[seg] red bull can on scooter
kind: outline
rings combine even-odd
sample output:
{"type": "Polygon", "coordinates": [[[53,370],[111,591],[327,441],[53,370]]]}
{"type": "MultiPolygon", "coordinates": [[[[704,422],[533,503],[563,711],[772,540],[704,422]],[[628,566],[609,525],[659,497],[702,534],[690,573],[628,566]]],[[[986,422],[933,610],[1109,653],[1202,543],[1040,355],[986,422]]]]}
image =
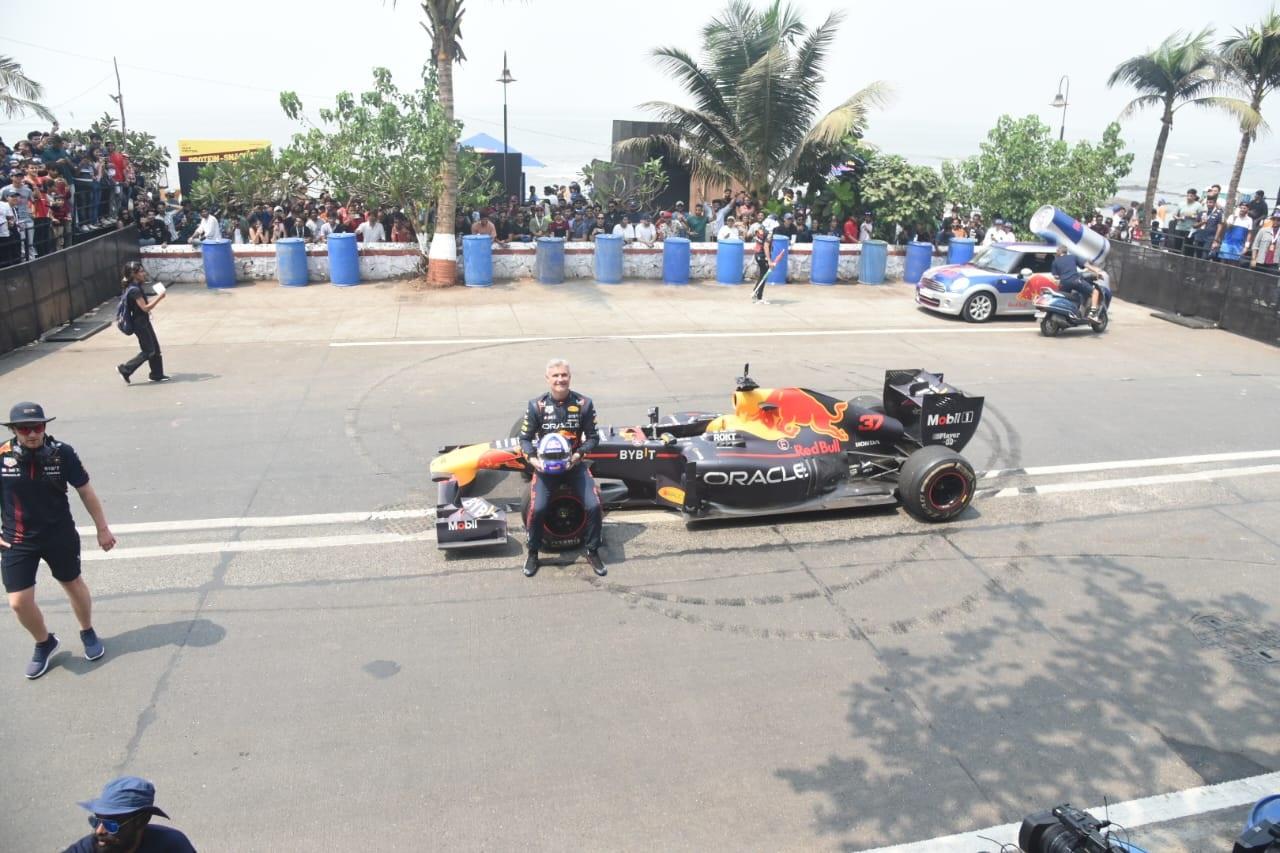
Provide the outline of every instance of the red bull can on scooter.
{"type": "Polygon", "coordinates": [[[1109,252],[1110,244],[1107,238],[1093,231],[1063,211],[1051,205],[1045,205],[1038,209],[1032,216],[1029,223],[1031,231],[1048,241],[1067,247],[1070,252],[1085,262],[1096,264],[1101,262],[1109,252]]]}

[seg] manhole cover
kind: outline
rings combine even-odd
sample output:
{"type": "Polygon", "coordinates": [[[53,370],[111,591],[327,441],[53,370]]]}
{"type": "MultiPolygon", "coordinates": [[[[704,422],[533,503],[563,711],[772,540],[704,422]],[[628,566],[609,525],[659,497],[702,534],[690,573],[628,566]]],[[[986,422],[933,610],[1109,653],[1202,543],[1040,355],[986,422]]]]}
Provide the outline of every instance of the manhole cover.
{"type": "Polygon", "coordinates": [[[1234,663],[1250,668],[1259,668],[1280,663],[1280,631],[1250,621],[1242,617],[1230,613],[1212,612],[1195,614],[1190,621],[1191,630],[1202,645],[1222,651],[1234,663]]]}

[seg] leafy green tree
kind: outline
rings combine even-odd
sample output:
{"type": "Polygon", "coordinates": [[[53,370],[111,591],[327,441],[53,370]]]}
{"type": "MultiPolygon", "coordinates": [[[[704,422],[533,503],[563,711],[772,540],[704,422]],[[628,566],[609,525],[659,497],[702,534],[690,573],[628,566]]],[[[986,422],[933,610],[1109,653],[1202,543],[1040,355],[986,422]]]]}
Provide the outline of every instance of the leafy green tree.
{"type": "Polygon", "coordinates": [[[1169,36],[1155,49],[1128,59],[1118,65],[1108,79],[1109,88],[1119,84],[1129,85],[1140,93],[1121,112],[1120,119],[1125,120],[1143,109],[1154,107],[1161,110],[1161,127],[1154,150],[1144,203],[1144,211],[1152,211],[1164,154],[1176,112],[1186,106],[1224,111],[1236,118],[1246,133],[1257,128],[1260,118],[1256,110],[1240,99],[1219,95],[1224,89],[1216,58],[1210,48],[1211,27],[1197,34],[1188,35],[1178,32],[1169,36]]]}
{"type": "Polygon", "coordinates": [[[682,49],[663,46],[652,51],[658,65],[679,82],[693,99],[692,107],[665,102],[645,103],[671,128],[667,133],[625,141],[619,147],[622,153],[638,152],[645,157],[654,142],[689,166],[694,180],[720,185],[739,183],[760,198],[771,198],[784,187],[824,176],[847,156],[847,140],[859,138],[866,128],[870,111],[884,102],[887,90],[883,83],[874,83],[846,97],[836,108],[819,117],[824,64],[844,14],[836,11],[814,30],[803,24],[798,10],[777,0],[761,11],[745,0],[733,0],[702,31],[704,59],[701,63],[682,49]]]}
{"type": "Polygon", "coordinates": [[[591,186],[591,201],[606,206],[613,201],[623,206],[633,200],[637,202],[643,210],[650,210],[654,200],[667,187],[668,179],[660,158],[654,158],[637,167],[629,165],[595,160],[583,166],[580,172],[585,184],[591,186]]]}
{"type": "Polygon", "coordinates": [[[235,207],[244,211],[256,203],[303,198],[315,178],[307,167],[304,160],[291,151],[282,152],[278,157],[271,147],[245,153],[237,159],[212,162],[204,165],[191,187],[192,200],[198,205],[214,208],[235,207]]]}
{"type": "Polygon", "coordinates": [[[943,186],[944,202],[938,213],[943,213],[951,209],[970,210],[977,206],[973,194],[974,187],[972,181],[966,174],[966,160],[944,160],[940,167],[940,175],[943,186]]]}
{"type": "Polygon", "coordinates": [[[977,155],[945,166],[944,192],[964,210],[977,206],[989,217],[1004,216],[1018,232],[1026,235],[1031,214],[1044,204],[1056,205],[1080,217],[1111,197],[1132,163],[1133,155],[1124,153],[1118,124],[1110,124],[1098,144],[1083,141],[1072,147],[1055,138],[1051,128],[1033,114],[1018,120],[1004,114],[988,134],[977,155]]]}
{"type": "Polygon", "coordinates": [[[43,87],[25,75],[20,64],[7,55],[0,55],[0,107],[7,118],[20,117],[29,112],[49,122],[57,121],[51,111],[39,101],[43,96],[43,87]]]}
{"type": "MultiPolygon", "coordinates": [[[[285,177],[303,185],[294,187],[295,192],[322,186],[341,198],[356,196],[371,202],[391,203],[403,208],[416,221],[432,207],[437,207],[437,234],[445,225],[444,197],[448,189],[444,161],[452,156],[456,164],[454,199],[460,194],[465,204],[478,205],[488,202],[496,191],[491,170],[470,149],[456,150],[457,125],[449,120],[438,97],[432,68],[423,68],[423,85],[413,91],[401,91],[392,81],[390,72],[384,68],[374,69],[374,89],[355,96],[348,92],[338,93],[333,107],[318,110],[320,122],[314,125],[303,113],[303,104],[294,92],[281,93],[281,104],[287,116],[304,124],[305,132],[297,133],[278,160],[285,177]]],[[[452,215],[446,233],[453,234],[452,215]]]]}
{"type": "Polygon", "coordinates": [[[896,226],[900,225],[909,233],[917,223],[932,223],[941,209],[944,199],[944,184],[938,172],[926,166],[911,165],[904,157],[896,155],[875,155],[868,161],[865,174],[861,179],[861,199],[865,207],[874,213],[876,218],[876,235],[882,239],[893,240],[896,226]]]}
{"type": "Polygon", "coordinates": [[[1258,115],[1259,123],[1252,129],[1242,122],[1240,142],[1228,189],[1228,199],[1234,200],[1238,190],[1248,150],[1258,131],[1267,129],[1260,113],[1262,102],[1270,93],[1280,89],[1280,14],[1273,8],[1258,24],[1242,29],[1237,29],[1235,36],[1222,42],[1220,49],[1226,75],[1248,93],[1250,108],[1258,115]]]}
{"type": "Polygon", "coordinates": [[[1054,203],[1063,209],[1083,215],[1114,196],[1120,182],[1129,172],[1135,155],[1131,153],[1124,153],[1125,143],[1121,137],[1119,123],[1112,122],[1104,131],[1102,139],[1096,146],[1088,141],[1080,141],[1070,148],[1065,166],[1066,180],[1061,194],[1054,203]]]}

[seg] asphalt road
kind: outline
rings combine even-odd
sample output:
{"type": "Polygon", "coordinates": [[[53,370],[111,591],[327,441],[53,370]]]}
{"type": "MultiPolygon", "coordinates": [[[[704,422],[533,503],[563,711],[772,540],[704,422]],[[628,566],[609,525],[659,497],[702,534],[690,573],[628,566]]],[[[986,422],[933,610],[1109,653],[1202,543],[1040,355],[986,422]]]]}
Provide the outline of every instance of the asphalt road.
{"type": "MultiPolygon", "coordinates": [[[[218,295],[178,287],[160,327],[173,384],[125,386],[110,374],[130,343],[111,330],[74,346],[41,345],[0,359],[0,399],[36,398],[60,418],[51,431],[80,450],[121,540],[106,556],[86,536],[86,571],[108,657],[84,663],[67,603],[43,569],[38,597],[65,645],[44,679],[20,678],[31,643],[12,618],[0,622],[1,849],[59,850],[88,829],[75,803],[125,771],[154,779],[162,805],[202,850],[417,849],[853,850],[918,841],[1010,822],[1053,804],[1117,802],[1280,771],[1280,436],[1280,352],[1257,342],[1164,324],[1121,302],[1107,334],[1042,339],[1025,321],[974,327],[915,311],[904,287],[789,288],[772,305],[744,309],[735,289],[577,286],[556,293],[528,284],[488,292],[418,292],[402,285],[283,294],[265,284],[218,295]],[[606,423],[640,423],[647,409],[722,409],[744,361],[762,385],[800,385],[844,397],[880,388],[885,368],[927,367],[987,401],[982,427],[965,455],[984,472],[984,494],[958,523],[928,527],[893,509],[686,527],[661,513],[613,513],[606,522],[607,579],[567,555],[529,581],[519,573],[520,547],[447,559],[434,549],[426,468],[437,445],[505,436],[552,355],[566,357],[606,423]]],[[[1148,830],[1163,850],[1228,849],[1238,813],[1148,830]]]]}

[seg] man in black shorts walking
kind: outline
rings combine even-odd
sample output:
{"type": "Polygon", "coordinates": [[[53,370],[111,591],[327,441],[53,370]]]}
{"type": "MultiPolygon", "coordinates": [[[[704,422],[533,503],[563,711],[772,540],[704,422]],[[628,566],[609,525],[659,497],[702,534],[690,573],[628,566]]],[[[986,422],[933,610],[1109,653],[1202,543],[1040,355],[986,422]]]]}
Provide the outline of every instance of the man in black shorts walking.
{"type": "Polygon", "coordinates": [[[0,446],[0,569],[10,608],[36,641],[34,654],[24,673],[29,680],[43,676],[60,641],[47,630],[42,612],[35,601],[35,578],[41,558],[64,588],[81,629],[86,660],[99,660],[106,651],[92,626],[90,593],[81,576],[79,538],[70,509],[66,486],[75,488],[95,524],[99,546],[107,552],[117,543],[107,524],[103,508],[74,449],[46,434],[47,418],[41,405],[25,401],[12,407],[7,425],[15,437],[0,446]]]}

